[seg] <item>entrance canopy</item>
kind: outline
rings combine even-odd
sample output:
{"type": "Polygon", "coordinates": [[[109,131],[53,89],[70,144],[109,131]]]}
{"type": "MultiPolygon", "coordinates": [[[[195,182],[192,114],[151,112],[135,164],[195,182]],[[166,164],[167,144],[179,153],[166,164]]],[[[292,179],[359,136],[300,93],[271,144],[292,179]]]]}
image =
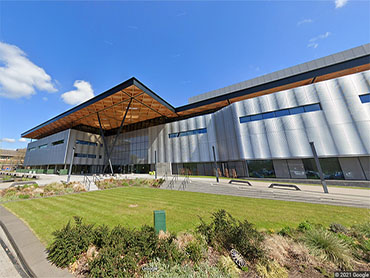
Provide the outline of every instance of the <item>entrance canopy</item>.
{"type": "Polygon", "coordinates": [[[100,128],[99,119],[100,117],[101,127],[105,130],[112,130],[120,127],[122,120],[127,110],[127,114],[124,123],[126,125],[161,117],[165,117],[170,118],[179,116],[175,112],[175,108],[157,95],[135,78],[131,78],[117,86],[77,106],[22,134],[22,137],[38,139],[60,131],[82,125],[98,129],[100,128]]]}

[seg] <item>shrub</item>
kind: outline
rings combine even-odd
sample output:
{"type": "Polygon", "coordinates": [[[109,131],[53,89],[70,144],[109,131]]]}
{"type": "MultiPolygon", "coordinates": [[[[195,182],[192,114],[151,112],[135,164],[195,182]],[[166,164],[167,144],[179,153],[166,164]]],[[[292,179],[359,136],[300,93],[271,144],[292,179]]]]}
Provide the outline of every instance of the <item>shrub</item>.
{"type": "Polygon", "coordinates": [[[287,227],[282,228],[278,233],[279,235],[284,236],[292,237],[293,233],[294,233],[294,229],[291,228],[287,226],[287,227]]]}
{"type": "Polygon", "coordinates": [[[214,266],[210,266],[209,264],[205,263],[200,263],[197,267],[193,267],[189,265],[179,265],[181,264],[170,265],[166,264],[163,260],[156,259],[143,267],[143,278],[171,278],[175,277],[180,278],[199,278],[220,277],[229,278],[233,277],[229,274],[224,272],[218,268],[214,266]]]}
{"type": "Polygon", "coordinates": [[[365,260],[366,262],[370,262],[370,222],[367,222],[367,223],[355,225],[351,227],[351,229],[349,233],[355,240],[353,241],[353,245],[352,245],[356,252],[354,252],[355,257],[359,259],[365,260]]]}
{"type": "Polygon", "coordinates": [[[330,230],[331,231],[335,233],[341,233],[346,234],[348,231],[348,229],[342,225],[337,223],[332,223],[329,228],[330,230]]]}
{"type": "Polygon", "coordinates": [[[361,237],[365,237],[369,239],[370,239],[370,222],[367,222],[365,223],[352,226],[351,230],[353,235],[356,237],[363,236],[361,237]]]}
{"type": "Polygon", "coordinates": [[[21,199],[29,199],[30,197],[30,195],[26,194],[22,194],[18,195],[18,198],[21,199]]]}
{"type": "Polygon", "coordinates": [[[246,220],[242,222],[235,219],[228,213],[224,210],[220,210],[212,214],[212,221],[208,226],[201,218],[201,224],[198,226],[197,231],[204,235],[208,243],[217,248],[218,247],[226,249],[228,251],[235,249],[241,253],[247,260],[254,261],[263,257],[265,253],[262,243],[264,239],[263,235],[254,229],[253,225],[246,220]]]}
{"type": "Polygon", "coordinates": [[[190,260],[197,264],[203,259],[204,255],[204,253],[202,247],[198,242],[194,241],[189,243],[188,243],[186,247],[185,246],[185,251],[188,256],[190,260]]]}
{"type": "Polygon", "coordinates": [[[93,225],[89,225],[83,224],[81,218],[75,216],[74,219],[76,225],[72,226],[69,221],[62,229],[53,232],[54,240],[52,243],[47,249],[48,254],[47,259],[54,264],[59,267],[65,267],[74,262],[81,253],[86,252],[89,246],[94,240],[93,225]]]}
{"type": "Polygon", "coordinates": [[[278,263],[274,261],[267,261],[263,263],[257,263],[256,266],[257,273],[261,276],[259,277],[268,278],[287,278],[288,276],[288,271],[278,263]]]}
{"type": "Polygon", "coordinates": [[[332,262],[342,268],[351,268],[351,252],[347,244],[335,235],[326,230],[320,229],[313,229],[306,232],[304,236],[304,242],[314,255],[318,256],[324,259],[332,262]]]}
{"type": "Polygon", "coordinates": [[[158,188],[165,182],[165,179],[161,178],[159,179],[152,180],[154,181],[152,183],[151,186],[158,188]]]}
{"type": "Polygon", "coordinates": [[[306,221],[299,223],[297,230],[301,232],[303,232],[308,231],[313,229],[313,224],[306,220],[306,221]]]}
{"type": "Polygon", "coordinates": [[[232,277],[238,277],[241,271],[230,257],[231,256],[220,256],[220,257],[217,263],[218,268],[224,272],[224,273],[228,274],[232,277]]]}

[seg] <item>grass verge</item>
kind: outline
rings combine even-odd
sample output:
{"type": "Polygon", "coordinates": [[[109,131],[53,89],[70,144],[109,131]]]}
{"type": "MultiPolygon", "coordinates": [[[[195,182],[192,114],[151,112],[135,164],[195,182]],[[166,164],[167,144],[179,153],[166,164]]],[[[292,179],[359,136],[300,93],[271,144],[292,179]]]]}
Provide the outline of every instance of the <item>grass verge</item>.
{"type": "Polygon", "coordinates": [[[129,187],[106,190],[38,199],[10,202],[3,205],[27,223],[44,244],[49,244],[52,239],[52,232],[60,228],[74,216],[82,216],[87,223],[105,224],[111,227],[121,224],[127,227],[137,228],[145,224],[153,225],[153,210],[162,209],[166,211],[167,219],[167,230],[175,232],[193,229],[201,223],[198,216],[209,219],[211,213],[219,209],[224,209],[230,212],[238,219],[247,219],[259,229],[277,230],[287,226],[295,226],[305,220],[327,226],[334,222],[348,226],[368,221],[370,216],[368,209],[335,206],[250,198],[190,192],[164,190],[148,188],[129,187]]]}

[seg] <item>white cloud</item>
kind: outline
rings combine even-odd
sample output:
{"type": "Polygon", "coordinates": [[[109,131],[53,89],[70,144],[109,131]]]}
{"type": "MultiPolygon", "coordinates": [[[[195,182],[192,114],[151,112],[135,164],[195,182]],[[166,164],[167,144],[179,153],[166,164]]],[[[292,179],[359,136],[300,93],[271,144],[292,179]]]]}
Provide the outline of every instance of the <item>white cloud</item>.
{"type": "Polygon", "coordinates": [[[326,33],[319,35],[317,37],[311,38],[309,41],[309,45],[308,43],[307,47],[317,48],[319,45],[318,41],[324,39],[325,39],[331,35],[331,33],[330,32],[326,32],[326,33]]]}
{"type": "Polygon", "coordinates": [[[340,8],[346,5],[348,1],[349,0],[335,0],[335,6],[336,8],[340,8]]]}
{"type": "Polygon", "coordinates": [[[22,142],[27,142],[27,139],[25,138],[21,138],[17,141],[22,142]]]}
{"type": "Polygon", "coordinates": [[[1,142],[14,143],[16,140],[12,138],[4,138],[0,140],[1,142]]]}
{"type": "Polygon", "coordinates": [[[298,22],[297,23],[298,26],[303,25],[301,24],[311,23],[314,21],[311,19],[304,19],[298,22]]]}
{"type": "Polygon", "coordinates": [[[306,46],[308,47],[317,48],[319,44],[317,43],[310,43],[306,46]]]}
{"type": "Polygon", "coordinates": [[[65,93],[60,97],[62,97],[64,102],[71,105],[76,105],[81,103],[95,96],[92,88],[89,82],[82,80],[77,80],[73,83],[75,88],[76,86],[77,90],[73,90],[65,93]]]}
{"type": "Polygon", "coordinates": [[[16,46],[2,42],[0,42],[0,96],[11,98],[29,97],[35,93],[36,89],[49,92],[56,92],[57,90],[52,82],[51,78],[44,70],[33,63],[27,58],[25,53],[21,49],[16,46]]]}
{"type": "Polygon", "coordinates": [[[47,97],[43,97],[42,100],[44,101],[48,101],[48,98],[47,97]]]}

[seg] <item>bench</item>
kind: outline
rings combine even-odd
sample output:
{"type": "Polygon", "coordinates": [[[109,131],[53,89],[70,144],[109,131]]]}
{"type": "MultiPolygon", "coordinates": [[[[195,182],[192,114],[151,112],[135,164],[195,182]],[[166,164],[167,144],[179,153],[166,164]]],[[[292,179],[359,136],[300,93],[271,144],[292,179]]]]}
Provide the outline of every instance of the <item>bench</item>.
{"type": "Polygon", "coordinates": [[[267,188],[280,187],[285,187],[294,188],[299,191],[301,191],[301,190],[298,186],[291,184],[284,184],[272,183],[274,184],[269,184],[271,185],[267,188]]]}
{"type": "Polygon", "coordinates": [[[229,183],[230,184],[234,183],[232,182],[240,183],[244,183],[250,186],[252,186],[252,185],[249,181],[243,180],[230,180],[229,183]]]}

